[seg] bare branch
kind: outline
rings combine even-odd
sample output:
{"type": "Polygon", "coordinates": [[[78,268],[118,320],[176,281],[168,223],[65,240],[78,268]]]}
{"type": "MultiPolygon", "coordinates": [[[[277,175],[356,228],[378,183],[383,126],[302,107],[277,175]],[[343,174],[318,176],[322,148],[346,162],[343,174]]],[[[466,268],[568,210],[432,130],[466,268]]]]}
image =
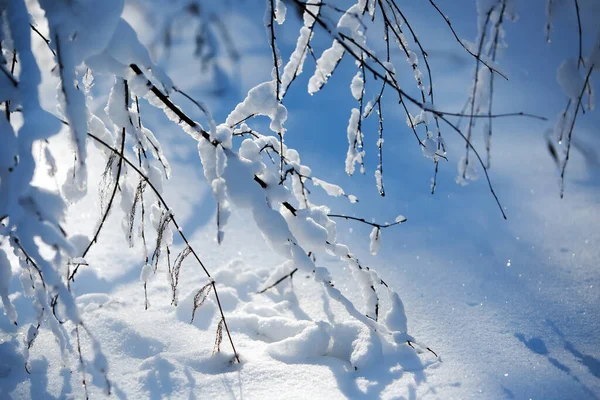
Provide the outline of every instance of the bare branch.
{"type": "Polygon", "coordinates": [[[431,4],[442,17],[450,29],[457,42],[462,46],[464,50],[476,59],[478,63],[481,63],[486,66],[489,70],[494,72],[501,76],[508,81],[508,77],[501,72],[494,68],[483,60],[481,58],[481,54],[475,54],[469,49],[465,46],[463,42],[459,37],[453,27],[450,20],[441,10],[435,3],[433,0],[428,0],[431,4]]]}
{"type": "Polygon", "coordinates": [[[278,279],[277,281],[265,288],[259,291],[258,294],[260,294],[264,293],[270,289],[273,288],[283,281],[288,278],[292,279],[294,274],[298,271],[298,268],[294,268],[291,272],[278,279]]]}
{"type": "Polygon", "coordinates": [[[407,221],[407,219],[403,217],[399,220],[393,223],[385,223],[381,224],[373,222],[370,222],[362,218],[350,216],[338,214],[328,214],[328,217],[333,218],[342,218],[348,220],[352,220],[360,222],[381,229],[401,224],[407,221]]]}
{"type": "Polygon", "coordinates": [[[570,127],[567,142],[567,149],[565,159],[562,166],[561,171],[560,180],[560,197],[563,198],[564,196],[564,181],[566,168],[569,160],[572,141],[572,136],[574,129],[579,110],[581,106],[582,100],[586,90],[591,75],[596,65],[592,64],[589,69],[587,74],[582,88],[577,100],[573,117],[570,127]]]}

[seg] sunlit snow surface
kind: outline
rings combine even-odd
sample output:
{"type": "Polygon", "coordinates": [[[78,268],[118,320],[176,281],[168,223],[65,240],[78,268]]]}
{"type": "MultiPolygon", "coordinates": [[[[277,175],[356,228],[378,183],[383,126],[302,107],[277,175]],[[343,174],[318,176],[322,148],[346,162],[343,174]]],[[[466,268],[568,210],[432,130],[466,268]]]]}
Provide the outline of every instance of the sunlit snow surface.
{"type": "MultiPolygon", "coordinates": [[[[145,121],[161,141],[172,166],[172,179],[164,184],[165,196],[203,261],[221,286],[221,299],[242,364],[230,365],[232,351],[225,336],[219,354],[212,355],[218,321],[216,304],[211,298],[198,310],[191,325],[193,294],[208,281],[190,257],[182,265],[178,307],[171,306],[168,282],[164,268],[148,280],[149,309],[145,311],[140,273],[144,264],[141,247],[128,248],[121,227],[121,212],[113,212],[99,241],[87,258],[90,266],[80,271],[73,286],[85,322],[100,340],[109,362],[114,397],[123,398],[440,398],[533,399],[596,398],[600,395],[600,186],[598,158],[575,151],[568,172],[565,198],[560,200],[556,168],[546,150],[543,133],[551,124],[520,120],[497,121],[492,146],[492,179],[509,219],[504,222],[481,178],[462,188],[454,183],[464,145],[446,130],[449,162],[441,162],[436,195],[431,196],[429,186],[434,164],[423,155],[394,106],[388,108],[384,162],[386,198],[380,199],[373,176],[376,165],[377,126],[365,127],[367,174],[350,178],[344,174],[348,119],[355,104],[349,85],[356,71],[348,60],[320,92],[311,97],[305,93],[310,74],[291,85],[285,101],[288,112],[286,141],[298,150],[315,175],[358,196],[360,202],[352,205],[343,196],[330,203],[333,211],[391,223],[397,214],[406,215],[408,222],[382,231],[379,256],[370,256],[369,227],[339,220],[340,237],[400,295],[406,309],[409,332],[440,355],[441,363],[428,353],[418,354],[406,346],[382,357],[376,348],[352,354],[350,344],[373,343],[347,314],[324,294],[322,287],[300,272],[267,293],[258,294],[275,270],[287,274],[289,267],[267,247],[249,214],[233,211],[222,246],[216,244],[215,203],[201,170],[195,143],[159,113],[147,112],[145,121]],[[330,337],[337,338],[339,345],[328,348],[330,337]]],[[[22,332],[35,317],[20,295],[10,295],[19,312],[19,328],[0,316],[0,398],[82,398],[80,374],[63,366],[53,335],[43,330],[31,353],[31,376],[25,373],[18,343],[3,332],[22,332]]],[[[543,1],[534,9],[521,11],[521,22],[507,27],[509,47],[504,65],[512,79],[499,93],[498,107],[504,111],[524,110],[554,118],[563,106],[562,90],[555,79],[561,56],[554,55],[557,64],[536,72],[534,63],[509,64],[528,52],[527,45],[510,41],[538,23],[535,33],[543,43],[543,18],[528,17],[525,12],[543,14],[543,1]]],[[[225,98],[209,102],[210,80],[203,80],[188,45],[174,47],[171,61],[162,63],[175,83],[211,104],[218,123],[224,119],[253,85],[270,78],[271,60],[262,26],[250,24],[239,13],[231,19],[245,30],[235,37],[249,52],[241,61],[241,87],[233,87],[225,98]]],[[[473,64],[449,38],[447,43],[432,45],[431,62],[443,69],[437,74],[438,108],[459,110],[465,98],[473,64]],[[459,58],[444,56],[447,45],[459,58]]],[[[89,145],[89,195],[70,209],[66,231],[90,234],[100,212],[96,186],[104,165],[89,145]]],[[[337,288],[360,301],[357,287],[344,264],[326,259],[337,288]]],[[[583,148],[596,149],[599,117],[585,115],[576,133],[583,148]]],[[[64,177],[70,161],[64,142],[52,141],[54,155],[64,177]]],[[[286,55],[293,51],[300,21],[280,35],[282,49],[286,55]]],[[[149,30],[130,9],[128,16],[142,35],[149,30]]],[[[91,398],[103,398],[99,389],[89,384],[91,398]]],[[[462,16],[455,12],[455,25],[476,15],[462,16]]],[[[20,282],[14,277],[10,293],[16,293],[20,282]]],[[[47,84],[50,103],[54,94],[53,83],[47,84]]],[[[54,189],[55,181],[45,180],[39,183],[54,189]]],[[[97,99],[97,107],[104,108],[107,98],[97,99]]],[[[428,14],[416,25],[427,27],[428,14]]],[[[315,66],[308,60],[305,69],[312,72],[315,66]]],[[[549,57],[553,49],[544,49],[543,55],[549,57]]],[[[534,39],[522,41],[540,47],[534,39]]],[[[35,52],[43,55],[43,42],[35,52]]],[[[332,43],[322,40],[323,49],[332,43]]]]}

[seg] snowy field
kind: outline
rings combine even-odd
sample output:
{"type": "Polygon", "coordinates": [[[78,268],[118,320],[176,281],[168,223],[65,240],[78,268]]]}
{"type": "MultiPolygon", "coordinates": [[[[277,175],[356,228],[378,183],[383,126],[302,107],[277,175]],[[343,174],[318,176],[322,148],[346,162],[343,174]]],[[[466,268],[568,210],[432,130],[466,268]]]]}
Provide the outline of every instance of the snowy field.
{"type": "MultiPolygon", "coordinates": [[[[103,231],[71,285],[84,322],[99,341],[108,360],[113,397],[133,399],[289,399],[439,399],[597,399],[600,395],[600,172],[597,112],[586,113],[577,123],[577,145],[569,165],[564,198],[560,199],[557,169],[546,148],[545,132],[566,102],[556,81],[556,67],[572,42],[559,34],[554,47],[544,47],[542,0],[522,7],[519,21],[506,27],[508,46],[501,63],[511,78],[497,89],[497,111],[524,111],[547,116],[550,122],[515,119],[497,120],[493,138],[490,176],[508,219],[503,220],[480,170],[478,179],[463,187],[456,183],[458,161],[464,153],[464,142],[447,132],[448,162],[441,161],[436,195],[429,193],[434,164],[420,151],[390,95],[386,118],[385,177],[386,197],[379,197],[373,176],[376,163],[376,124],[365,130],[372,147],[367,150],[367,174],[349,177],[345,174],[346,128],[354,101],[348,87],[356,68],[346,59],[323,91],[310,97],[305,90],[314,66],[295,83],[288,96],[287,145],[297,149],[315,176],[338,185],[359,198],[355,205],[343,197],[332,199],[314,186],[314,198],[327,203],[333,212],[383,222],[404,215],[408,222],[382,230],[381,250],[377,256],[369,254],[370,227],[350,221],[337,220],[338,241],[346,243],[360,260],[374,270],[403,300],[409,333],[421,345],[392,345],[371,332],[302,270],[264,293],[257,293],[294,268],[270,248],[248,211],[234,210],[225,229],[225,241],[217,245],[216,205],[202,169],[195,141],[145,102],[141,105],[145,123],[159,139],[172,169],[172,178],[162,184],[165,199],[219,288],[220,299],[241,363],[232,363],[233,353],[226,334],[214,355],[220,318],[216,302],[211,296],[194,312],[194,294],[209,281],[191,256],[182,263],[178,307],[171,305],[171,292],[165,264],[147,281],[148,310],[140,276],[144,262],[141,241],[129,249],[124,236],[121,211],[111,213],[103,231]],[[539,46],[541,68],[526,55],[539,46]]],[[[16,269],[10,286],[11,300],[19,311],[18,327],[0,314],[0,399],[80,399],[84,394],[74,354],[62,361],[53,333],[42,329],[30,354],[30,375],[23,369],[22,338],[37,315],[21,291],[16,269]]],[[[272,64],[263,25],[252,20],[254,13],[261,22],[263,1],[258,8],[229,14],[234,41],[242,51],[238,66],[223,63],[229,84],[223,96],[217,92],[215,75],[204,75],[192,54],[192,38],[184,33],[168,54],[155,55],[174,82],[210,106],[217,122],[223,121],[251,87],[270,78],[272,64]]],[[[465,101],[474,65],[450,37],[433,40],[445,28],[442,24],[423,34],[422,41],[429,44],[441,109],[459,110],[465,101]]],[[[100,215],[98,191],[105,162],[88,142],[89,194],[69,208],[64,228],[69,234],[91,234],[100,215]]],[[[328,267],[335,287],[361,308],[361,289],[346,263],[324,255],[316,261],[328,267]]],[[[49,140],[60,170],[56,180],[37,170],[36,183],[53,191],[65,177],[72,161],[64,136],[49,140]]],[[[476,12],[471,2],[464,2],[466,16],[446,2],[439,1],[464,36],[474,36],[476,12]]],[[[126,7],[125,14],[144,43],[151,43],[152,27],[134,7],[126,7]]],[[[300,21],[292,20],[279,36],[284,55],[294,49],[300,21]]],[[[46,67],[42,89],[42,104],[51,107],[57,82],[46,67]]],[[[105,398],[101,374],[88,376],[90,399],[105,398]]],[[[42,69],[53,62],[43,42],[35,39],[35,52],[42,69]]],[[[101,112],[108,99],[99,95],[89,107],[101,112]]],[[[415,26],[426,29],[433,14],[415,18],[415,26]]],[[[171,256],[175,257],[185,246],[176,237],[171,256]]],[[[107,93],[108,84],[97,77],[97,93],[107,93]]],[[[569,29],[573,21],[568,19],[556,29],[569,29]]],[[[256,125],[267,130],[268,120],[256,120],[256,125]]],[[[381,313],[394,319],[388,303],[381,313]]],[[[418,17],[419,4],[406,5],[418,17]]],[[[476,137],[475,146],[485,149],[482,137],[476,137]]],[[[83,351],[89,353],[89,343],[82,341],[83,351]]]]}

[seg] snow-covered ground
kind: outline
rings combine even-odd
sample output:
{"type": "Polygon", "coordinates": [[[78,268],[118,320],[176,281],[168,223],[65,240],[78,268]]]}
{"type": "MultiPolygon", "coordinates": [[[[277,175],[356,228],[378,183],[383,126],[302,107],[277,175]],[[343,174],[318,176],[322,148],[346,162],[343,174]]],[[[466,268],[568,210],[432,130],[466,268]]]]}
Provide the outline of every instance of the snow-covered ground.
{"type": "MultiPolygon", "coordinates": [[[[165,183],[165,197],[220,289],[221,302],[242,363],[230,364],[233,352],[225,335],[218,354],[213,354],[219,319],[217,306],[210,296],[191,318],[195,293],[208,282],[202,270],[189,257],[182,265],[178,307],[172,306],[167,273],[163,267],[148,282],[149,309],[144,311],[144,291],[140,278],[144,255],[139,244],[130,250],[124,240],[120,212],[112,212],[103,231],[72,286],[88,328],[97,336],[108,359],[114,396],[121,398],[235,398],[255,399],[276,398],[375,398],[594,399],[600,397],[600,166],[596,152],[598,115],[584,116],[576,134],[586,153],[575,151],[568,172],[565,198],[560,200],[556,168],[545,148],[544,131],[550,124],[517,120],[497,122],[492,149],[492,180],[509,219],[504,222],[482,178],[464,187],[455,184],[456,166],[465,146],[458,140],[448,138],[450,162],[442,163],[435,196],[428,189],[434,167],[409,136],[402,117],[389,112],[388,126],[397,121],[400,133],[388,128],[386,142],[386,198],[378,198],[371,165],[366,176],[346,177],[344,171],[346,126],[352,104],[347,77],[342,70],[323,92],[311,98],[305,94],[307,77],[300,79],[289,101],[288,139],[319,178],[342,185],[347,193],[357,194],[361,202],[352,205],[345,199],[329,200],[333,211],[384,221],[401,214],[409,218],[407,223],[384,230],[380,255],[369,255],[369,227],[347,221],[338,222],[338,233],[364,263],[372,267],[403,298],[410,334],[440,355],[416,351],[407,346],[385,349],[323,291],[323,287],[301,272],[263,294],[258,294],[277,270],[283,277],[290,267],[268,247],[248,212],[234,210],[222,245],[216,243],[215,207],[210,188],[203,177],[195,142],[161,115],[146,113],[146,122],[160,139],[173,169],[172,179],[165,183]],[[352,347],[366,348],[357,356],[352,347]]],[[[80,373],[62,361],[52,333],[43,330],[31,352],[31,375],[24,371],[19,336],[36,317],[19,290],[19,278],[12,279],[11,298],[20,311],[18,328],[0,316],[0,398],[83,398],[80,373]]],[[[240,86],[218,101],[217,119],[222,119],[244,96],[247,89],[270,76],[270,60],[263,29],[235,16],[244,31],[237,39],[248,51],[241,61],[240,86]],[[253,47],[253,37],[262,44],[260,52],[253,47]]],[[[550,89],[537,86],[518,66],[511,71],[514,78],[505,91],[499,90],[499,109],[536,112],[553,118],[563,101],[539,101],[550,89]]],[[[90,194],[69,209],[66,231],[90,234],[99,215],[98,182],[104,167],[99,155],[90,153],[90,194]]],[[[459,58],[458,66],[449,66],[437,80],[446,109],[459,109],[464,99],[472,65],[459,58]]],[[[199,86],[208,82],[194,78],[194,60],[176,54],[190,54],[183,42],[163,64],[176,83],[206,97],[199,86]]],[[[338,289],[360,304],[358,289],[345,263],[324,258],[338,289]]],[[[69,167],[66,146],[59,138],[50,143],[63,169],[69,167]]],[[[91,398],[104,398],[100,388],[88,384],[91,398]]],[[[40,184],[53,188],[56,182],[44,179],[40,184]]],[[[50,97],[54,96],[53,83],[46,83],[50,97]]],[[[137,21],[142,38],[147,27],[137,21]]],[[[137,16],[131,9],[128,18],[135,23],[137,16]]],[[[173,256],[183,248],[177,240],[173,256]]],[[[97,99],[100,108],[107,99],[97,99]]]]}

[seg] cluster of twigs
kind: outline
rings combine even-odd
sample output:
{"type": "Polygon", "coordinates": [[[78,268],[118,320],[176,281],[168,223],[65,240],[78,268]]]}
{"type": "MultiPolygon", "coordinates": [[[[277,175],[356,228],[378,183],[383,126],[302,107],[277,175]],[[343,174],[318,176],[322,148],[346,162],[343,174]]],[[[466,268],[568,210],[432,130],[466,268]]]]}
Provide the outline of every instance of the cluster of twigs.
{"type": "MultiPolygon", "coordinates": [[[[488,172],[488,168],[471,142],[472,128],[475,120],[483,118],[490,120],[494,118],[521,116],[545,119],[545,118],[521,112],[513,113],[493,114],[490,107],[487,113],[480,113],[474,104],[475,92],[472,97],[472,106],[470,112],[445,112],[434,107],[433,79],[426,53],[408,19],[394,0],[379,0],[372,2],[374,9],[369,10],[365,7],[363,14],[369,12],[374,20],[377,12],[381,15],[385,32],[386,58],[382,59],[344,32],[340,32],[320,13],[314,12],[309,6],[314,4],[293,0],[295,5],[314,19],[315,23],[311,29],[319,26],[343,47],[344,52],[355,60],[365,80],[367,74],[371,74],[375,80],[382,82],[379,94],[366,112],[363,112],[362,94],[359,100],[361,119],[376,109],[379,117],[379,139],[378,144],[379,158],[378,173],[383,173],[382,141],[383,129],[383,121],[381,105],[381,98],[386,87],[397,94],[399,103],[407,117],[407,121],[420,146],[424,147],[424,141],[417,132],[418,125],[423,124],[427,137],[437,137],[437,148],[432,157],[435,163],[435,170],[432,193],[435,189],[439,159],[445,158],[445,151],[439,121],[443,122],[463,139],[468,152],[472,152],[483,169],[490,190],[504,218],[506,216],[492,185],[488,172]],[[392,37],[396,41],[405,55],[415,75],[420,95],[419,99],[405,91],[398,82],[390,63],[390,50],[392,37]],[[412,51],[408,46],[408,41],[400,26],[406,26],[426,66],[428,86],[426,87],[412,51]],[[420,110],[430,114],[434,118],[435,129],[430,128],[426,121],[413,122],[414,118],[410,114],[407,103],[411,104],[420,110]],[[450,117],[462,117],[469,118],[469,128],[465,134],[457,123],[451,122],[450,117]]],[[[479,47],[480,50],[475,52],[464,45],[454,30],[448,18],[444,16],[438,5],[431,1],[432,5],[444,18],[456,39],[476,61],[477,69],[482,66],[494,74],[502,74],[482,55],[483,38],[479,47]]],[[[491,55],[495,57],[502,21],[501,17],[495,24],[494,46],[492,46],[491,55]]],[[[362,146],[360,134],[356,146],[362,146]]],[[[381,195],[385,194],[382,184],[379,189],[381,195]]],[[[274,56],[274,69],[277,70],[277,60],[274,56]]],[[[318,3],[321,8],[326,7],[326,3],[318,3]]],[[[310,41],[307,46],[312,55],[310,41]]],[[[477,81],[473,87],[477,88],[477,81]]]]}
{"type": "MultiPolygon", "coordinates": [[[[588,109],[592,109],[593,92],[590,80],[592,73],[597,67],[593,60],[586,63],[583,52],[583,33],[579,0],[573,0],[572,5],[576,15],[578,44],[577,49],[577,71],[583,70],[585,75],[581,88],[576,97],[570,97],[563,111],[556,122],[554,130],[554,134],[547,135],[548,145],[548,149],[559,170],[560,176],[560,197],[564,198],[565,179],[566,169],[570,159],[571,149],[573,145],[573,135],[576,123],[579,113],[585,114],[586,110],[583,100],[587,93],[590,104],[587,105],[588,109]],[[556,144],[562,145],[566,137],[566,149],[561,161],[561,155],[556,144]]],[[[548,43],[551,43],[552,22],[557,16],[558,7],[562,4],[553,0],[549,0],[547,4],[547,11],[546,38],[548,43]]]]}
{"type": "MultiPolygon", "coordinates": [[[[577,118],[579,114],[580,110],[585,113],[584,105],[582,103],[585,94],[588,89],[591,75],[594,70],[595,65],[591,63],[585,76],[585,79],[580,92],[576,99],[572,119],[568,127],[568,131],[566,132],[567,142],[567,146],[564,159],[560,168],[560,195],[562,199],[564,196],[564,184],[566,168],[569,161],[572,144],[572,138],[577,118]]],[[[564,129],[561,129],[559,138],[557,142],[561,143],[565,133],[564,129]]],[[[567,115],[572,99],[570,99],[563,115],[567,115]]]]}
{"type": "MultiPolygon", "coordinates": [[[[111,212],[117,192],[122,190],[123,180],[122,170],[124,165],[135,171],[139,179],[128,222],[129,244],[132,245],[132,232],[136,206],[139,202],[142,209],[141,230],[145,248],[143,194],[145,188],[149,188],[164,210],[158,227],[155,247],[150,260],[156,272],[161,254],[163,235],[169,224],[173,224],[186,246],[176,257],[173,264],[168,260],[168,270],[172,293],[172,304],[177,305],[177,290],[181,266],[187,255],[192,254],[210,281],[196,294],[192,319],[197,308],[201,306],[210,292],[214,293],[221,317],[218,324],[215,342],[215,351],[220,351],[224,327],[234,354],[234,361],[239,363],[240,359],[229,330],[221,304],[215,282],[191,245],[160,192],[147,175],[142,171],[141,160],[146,155],[138,139],[138,166],[125,156],[125,138],[128,127],[122,127],[118,148],[114,147],[94,134],[87,132],[87,136],[98,143],[110,152],[103,177],[107,182],[115,159],[117,160],[117,168],[110,196],[103,209],[100,220],[89,243],[74,263],[69,262],[66,280],[69,288],[81,266],[87,265],[84,259],[97,242],[111,212]]],[[[82,321],[75,325],[78,359],[81,366],[82,382],[86,398],[88,398],[88,390],[79,328],[83,327],[91,338],[91,334],[82,321]]],[[[36,271],[43,286],[45,282],[42,271],[21,245],[17,236],[11,240],[22,253],[26,264],[30,266],[36,271]]],[[[46,309],[42,308],[36,326],[31,327],[27,342],[27,350],[33,347],[46,309]]],[[[49,42],[32,24],[31,29],[43,39],[55,56],[59,71],[62,71],[61,53],[58,47],[55,53],[49,42]]],[[[169,107],[184,115],[159,89],[152,85],[153,93],[169,107]]],[[[53,318],[60,324],[66,322],[58,316],[57,309],[59,294],[52,297],[51,308],[53,318]]],[[[130,94],[127,80],[121,80],[124,87],[124,108],[128,112],[130,105],[130,94]]],[[[144,73],[135,65],[131,65],[133,71],[140,76],[144,73]]],[[[107,393],[110,393],[110,383],[106,374],[107,393]]],[[[105,200],[102,194],[105,185],[101,185],[101,200],[105,200]]],[[[139,118],[139,107],[137,96],[135,100],[139,118]]],[[[146,287],[144,282],[146,305],[148,305],[146,287]]],[[[130,114],[129,120],[130,128],[134,126],[130,114]]],[[[64,125],[71,127],[67,121],[61,120],[64,125]]],[[[136,122],[141,129],[141,118],[136,122]]],[[[188,122],[195,123],[186,116],[188,122]]],[[[167,256],[171,252],[167,246],[167,256]]],[[[28,364],[24,367],[29,372],[28,364]]],[[[11,113],[7,111],[7,119],[11,113]]],[[[34,279],[30,272],[32,283],[34,279]]],[[[184,92],[178,91],[188,97],[184,92]]]]}
{"type": "MultiPolygon", "coordinates": [[[[179,280],[179,272],[181,264],[187,255],[191,254],[203,270],[210,282],[201,289],[196,297],[200,298],[204,293],[206,294],[199,303],[195,301],[194,306],[194,311],[204,303],[204,300],[211,290],[214,294],[228,338],[234,352],[234,358],[239,363],[239,356],[235,348],[225,317],[219,298],[215,282],[191,244],[178,223],[175,217],[171,214],[167,223],[172,223],[186,246],[183,252],[178,255],[173,266],[170,270],[172,286],[172,302],[176,305],[176,294],[177,284],[179,280]]],[[[114,148],[104,141],[91,133],[87,133],[89,137],[114,153],[139,175],[154,194],[165,210],[171,210],[163,197],[148,177],[132,162],[120,151],[114,148]]],[[[172,104],[168,98],[161,93],[161,96],[176,109],[178,109],[172,104]]],[[[157,88],[153,86],[156,90],[160,93],[157,88]]],[[[140,71],[139,68],[133,68],[140,71]]]]}

